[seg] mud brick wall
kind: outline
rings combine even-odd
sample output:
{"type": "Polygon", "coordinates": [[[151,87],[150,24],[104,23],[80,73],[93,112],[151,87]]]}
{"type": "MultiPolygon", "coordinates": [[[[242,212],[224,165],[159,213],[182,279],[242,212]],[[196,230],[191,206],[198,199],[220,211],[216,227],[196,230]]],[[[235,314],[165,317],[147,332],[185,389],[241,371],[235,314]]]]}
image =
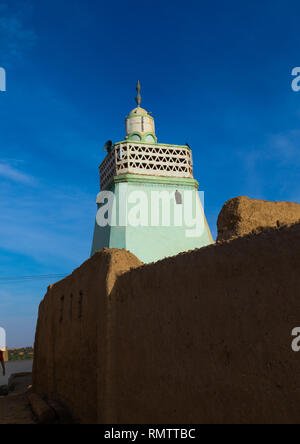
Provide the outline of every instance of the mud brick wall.
{"type": "Polygon", "coordinates": [[[49,288],[47,295],[41,304],[36,336],[34,370],[34,390],[43,395],[63,401],[80,422],[87,423],[300,423],[300,372],[300,355],[291,350],[292,328],[300,326],[300,224],[291,226],[265,230],[259,234],[247,236],[178,255],[153,264],[143,265],[131,254],[123,250],[103,250],[85,263],[69,277],[49,288]]]}
{"type": "Polygon", "coordinates": [[[295,223],[300,221],[300,204],[289,202],[272,202],[261,200],[250,199],[247,197],[241,196],[229,200],[223,207],[219,215],[217,223],[218,229],[218,241],[222,241],[246,235],[252,232],[257,233],[268,227],[278,227],[289,224],[295,223]]]}

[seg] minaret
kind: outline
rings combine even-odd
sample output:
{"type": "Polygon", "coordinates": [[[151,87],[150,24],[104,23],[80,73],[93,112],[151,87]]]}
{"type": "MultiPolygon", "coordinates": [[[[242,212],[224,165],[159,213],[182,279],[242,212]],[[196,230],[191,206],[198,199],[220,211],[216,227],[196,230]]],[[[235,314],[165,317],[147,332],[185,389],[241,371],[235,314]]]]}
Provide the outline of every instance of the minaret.
{"type": "Polygon", "coordinates": [[[98,207],[92,249],[92,254],[105,247],[129,250],[145,263],[154,261],[183,252],[211,244],[213,240],[206,220],[202,203],[198,193],[198,183],[193,176],[192,151],[188,145],[172,145],[157,142],[154,119],[145,109],[141,108],[141,86],[138,80],[136,101],[137,107],[132,110],[125,120],[126,130],[125,139],[116,143],[108,142],[104,145],[107,154],[100,167],[100,183],[101,191],[97,198],[98,207]]]}

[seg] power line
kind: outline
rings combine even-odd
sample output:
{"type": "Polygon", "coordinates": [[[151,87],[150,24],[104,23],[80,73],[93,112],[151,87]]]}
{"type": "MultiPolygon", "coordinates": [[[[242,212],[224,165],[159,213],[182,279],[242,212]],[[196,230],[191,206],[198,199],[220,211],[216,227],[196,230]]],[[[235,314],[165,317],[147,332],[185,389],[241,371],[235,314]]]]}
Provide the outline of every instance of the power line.
{"type": "Polygon", "coordinates": [[[0,277],[0,281],[24,281],[37,280],[58,278],[62,278],[66,276],[67,276],[67,272],[66,274],[56,274],[40,275],[22,276],[4,277],[0,277]]]}

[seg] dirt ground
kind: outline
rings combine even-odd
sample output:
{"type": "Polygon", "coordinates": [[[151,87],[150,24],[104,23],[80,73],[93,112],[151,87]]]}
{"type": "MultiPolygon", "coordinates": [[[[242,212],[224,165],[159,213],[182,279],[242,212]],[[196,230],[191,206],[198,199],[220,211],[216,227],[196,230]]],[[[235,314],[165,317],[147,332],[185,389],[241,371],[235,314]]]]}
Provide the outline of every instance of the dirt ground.
{"type": "Polygon", "coordinates": [[[28,401],[28,395],[29,391],[28,387],[31,383],[31,376],[23,374],[25,375],[17,378],[14,387],[14,391],[9,394],[11,395],[4,397],[0,397],[0,424],[9,425],[18,424],[23,425],[32,424],[36,424],[33,414],[28,401]]]}
{"type": "Polygon", "coordinates": [[[0,424],[10,425],[15,424],[36,424],[31,410],[29,404],[26,394],[22,394],[18,395],[11,395],[7,397],[0,397],[0,424]]]}

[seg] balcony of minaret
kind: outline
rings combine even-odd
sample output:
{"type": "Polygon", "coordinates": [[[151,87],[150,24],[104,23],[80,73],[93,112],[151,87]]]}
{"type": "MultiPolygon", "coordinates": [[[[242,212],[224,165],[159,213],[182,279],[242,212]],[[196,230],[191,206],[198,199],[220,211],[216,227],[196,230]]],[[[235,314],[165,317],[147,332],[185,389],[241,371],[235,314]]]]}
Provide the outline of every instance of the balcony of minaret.
{"type": "Polygon", "coordinates": [[[148,144],[142,143],[125,141],[120,143],[115,144],[105,158],[100,167],[100,181],[101,189],[105,189],[115,177],[124,174],[129,174],[146,175],[167,177],[188,178],[193,178],[193,174],[192,153],[189,147],[185,146],[157,144],[148,144]]]}

